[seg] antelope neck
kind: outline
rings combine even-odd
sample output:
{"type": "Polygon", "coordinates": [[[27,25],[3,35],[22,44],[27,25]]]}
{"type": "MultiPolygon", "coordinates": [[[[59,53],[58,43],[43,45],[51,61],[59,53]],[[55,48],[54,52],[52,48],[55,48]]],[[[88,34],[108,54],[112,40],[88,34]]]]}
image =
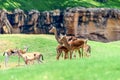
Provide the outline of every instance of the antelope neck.
{"type": "Polygon", "coordinates": [[[62,44],[59,40],[59,36],[58,36],[56,28],[55,27],[54,35],[55,33],[55,37],[58,43],[61,44],[62,44]]]}

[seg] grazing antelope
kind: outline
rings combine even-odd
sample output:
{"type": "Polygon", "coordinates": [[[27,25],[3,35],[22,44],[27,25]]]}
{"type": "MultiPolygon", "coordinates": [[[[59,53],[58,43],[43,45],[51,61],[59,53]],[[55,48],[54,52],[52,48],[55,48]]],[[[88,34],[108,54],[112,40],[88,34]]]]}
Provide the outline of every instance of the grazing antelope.
{"type": "MultiPolygon", "coordinates": [[[[18,55],[19,54],[15,51],[18,50],[17,48],[15,49],[10,49],[6,50],[3,54],[4,57],[5,55],[5,67],[7,67],[7,64],[10,56],[14,55],[18,55]]],[[[20,51],[23,55],[24,54],[28,51],[28,47],[25,47],[23,50],[19,49],[19,53],[20,51]]],[[[18,56],[18,66],[20,62],[20,56],[18,56]]]]}
{"type": "Polygon", "coordinates": [[[35,52],[23,54],[19,51],[17,51],[18,55],[22,58],[23,58],[24,61],[26,65],[30,62],[33,62],[34,64],[34,60],[37,60],[39,64],[41,62],[42,64],[41,57],[43,61],[43,55],[38,52],[35,52]]]}
{"type": "Polygon", "coordinates": [[[87,44],[84,44],[84,48],[83,51],[85,56],[88,57],[92,54],[90,54],[91,52],[91,46],[87,44]]]}
{"type": "Polygon", "coordinates": [[[63,57],[63,51],[64,53],[64,59],[67,59],[68,58],[68,54],[69,50],[64,46],[62,45],[58,45],[56,49],[57,53],[56,59],[59,60],[60,55],[62,54],[63,57]]]}

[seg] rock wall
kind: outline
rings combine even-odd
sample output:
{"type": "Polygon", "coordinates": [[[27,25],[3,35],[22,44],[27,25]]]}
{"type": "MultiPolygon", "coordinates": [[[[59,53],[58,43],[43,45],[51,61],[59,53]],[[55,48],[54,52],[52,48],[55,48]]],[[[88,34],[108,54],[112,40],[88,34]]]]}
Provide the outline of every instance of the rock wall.
{"type": "Polygon", "coordinates": [[[64,18],[66,23],[69,22],[69,25],[71,25],[71,27],[67,25],[64,26],[67,28],[66,34],[69,35],[73,35],[77,37],[83,38],[87,38],[91,40],[104,42],[108,42],[113,41],[120,40],[120,10],[114,9],[98,8],[70,8],[64,13],[66,13],[64,18]]]}
{"type": "Polygon", "coordinates": [[[66,34],[69,36],[74,36],[82,38],[85,38],[96,41],[107,42],[120,40],[120,10],[116,9],[104,8],[89,8],[79,7],[76,7],[72,8],[68,8],[64,10],[58,10],[47,11],[41,12],[37,10],[33,10],[26,12],[20,9],[16,9],[12,12],[8,12],[3,10],[0,10],[0,33],[3,34],[18,34],[22,33],[27,34],[49,34],[49,31],[53,25],[54,26],[57,28],[58,34],[66,34]]]}

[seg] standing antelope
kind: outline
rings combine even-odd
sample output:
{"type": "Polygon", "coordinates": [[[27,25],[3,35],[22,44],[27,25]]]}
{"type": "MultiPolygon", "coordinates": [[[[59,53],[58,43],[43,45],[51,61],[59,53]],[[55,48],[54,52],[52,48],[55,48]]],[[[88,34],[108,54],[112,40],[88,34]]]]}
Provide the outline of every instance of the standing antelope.
{"type": "Polygon", "coordinates": [[[68,42],[66,36],[62,36],[60,41],[63,42],[63,43],[65,46],[70,52],[70,59],[72,59],[73,50],[74,51],[78,50],[77,51],[79,52],[79,56],[82,57],[83,57],[83,49],[85,41],[86,40],[80,39],[72,40],[68,42]],[[82,53],[80,52],[80,48],[82,48],[82,53]]]}
{"type": "Polygon", "coordinates": [[[69,50],[64,46],[62,44],[64,43],[60,42],[60,38],[58,34],[57,29],[54,27],[52,27],[49,31],[50,33],[54,33],[55,37],[56,41],[57,39],[58,45],[56,49],[57,53],[56,59],[59,60],[60,55],[62,54],[62,56],[64,51],[65,57],[64,55],[64,59],[67,59],[67,55],[69,50]]]}

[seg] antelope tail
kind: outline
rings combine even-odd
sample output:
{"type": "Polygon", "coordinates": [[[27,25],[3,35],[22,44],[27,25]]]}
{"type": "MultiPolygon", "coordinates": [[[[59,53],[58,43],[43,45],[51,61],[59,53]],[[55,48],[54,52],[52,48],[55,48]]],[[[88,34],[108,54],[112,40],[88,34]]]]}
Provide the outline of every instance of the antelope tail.
{"type": "Polygon", "coordinates": [[[63,58],[63,53],[61,55],[63,58]]]}
{"type": "Polygon", "coordinates": [[[42,60],[44,60],[43,55],[41,53],[42,60]]]}
{"type": "Polygon", "coordinates": [[[89,45],[89,53],[91,53],[91,47],[89,45]]]}
{"type": "Polygon", "coordinates": [[[3,54],[4,57],[5,53],[5,51],[3,54]]]}

